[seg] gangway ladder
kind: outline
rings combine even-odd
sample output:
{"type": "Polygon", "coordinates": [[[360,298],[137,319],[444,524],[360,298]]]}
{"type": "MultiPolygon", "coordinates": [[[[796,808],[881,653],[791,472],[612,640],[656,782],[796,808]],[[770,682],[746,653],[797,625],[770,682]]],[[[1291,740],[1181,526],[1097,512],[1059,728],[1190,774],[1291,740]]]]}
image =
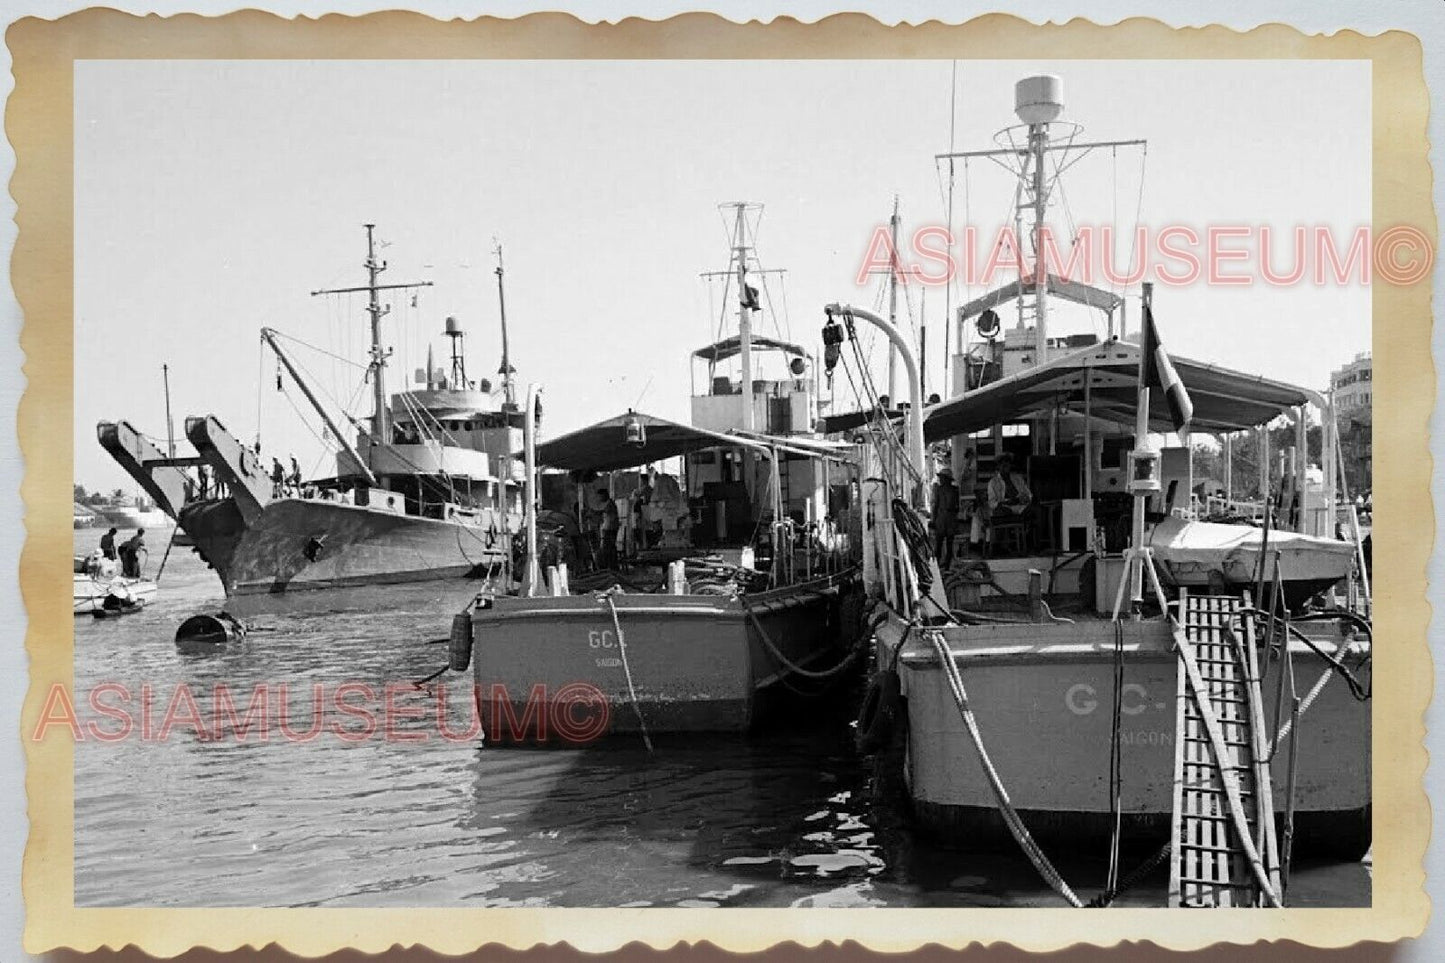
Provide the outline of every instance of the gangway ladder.
{"type": "Polygon", "coordinates": [[[1253,619],[1244,613],[1251,608],[1249,597],[1191,596],[1181,588],[1179,603],[1180,618],[1173,624],[1178,661],[1175,755],[1169,907],[1281,906],[1279,860],[1253,619]]]}

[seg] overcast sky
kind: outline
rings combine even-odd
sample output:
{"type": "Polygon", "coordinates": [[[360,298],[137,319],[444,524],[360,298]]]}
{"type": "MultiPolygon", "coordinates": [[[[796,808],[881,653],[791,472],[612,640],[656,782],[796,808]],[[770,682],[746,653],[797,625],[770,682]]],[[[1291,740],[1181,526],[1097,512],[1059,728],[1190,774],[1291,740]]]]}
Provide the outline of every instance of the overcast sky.
{"type": "MultiPolygon", "coordinates": [[[[275,388],[275,360],[261,357],[258,329],[267,324],[341,356],[362,360],[367,324],[361,297],[310,298],[311,289],[363,283],[364,222],[375,221],[390,266],[383,281],[433,280],[415,303],[394,294],[385,330],[396,351],[387,375],[393,391],[409,383],[431,341],[442,363],[444,317],[455,314],[468,327],[471,376],[494,375],[500,358],[493,237],[504,245],[512,357],[520,379],[545,385],[546,433],[552,436],[635,406],[666,418],[688,419],[689,352],[715,338],[721,290],[698,273],[726,268],[728,240],[718,203],[745,199],[766,204],[757,243],[762,261],[788,273],[769,285],[783,335],[814,349],[826,301],[877,304],[879,281],[854,286],[869,237],[899,196],[905,229],[946,222],[944,187],[932,156],[950,146],[950,62],[130,61],[76,64],[75,476],[89,488],[135,487],[94,442],[96,421],[124,418],[155,437],[166,434],[160,365],[169,363],[177,433],[186,414],[212,413],[247,442],[260,430],[266,454],[298,454],[305,472],[331,473],[320,444],[275,388]]],[[[1013,123],[1013,81],[1044,70],[1063,76],[1067,120],[1084,125],[1085,139],[1149,139],[1142,180],[1142,220],[1148,226],[1268,225],[1278,234],[1323,225],[1343,239],[1370,219],[1370,70],[1365,62],[958,62],[955,147],[989,148],[994,131],[1013,123]]],[[[1179,354],[1322,389],[1332,369],[1370,347],[1370,292],[1359,285],[1318,287],[1308,281],[1287,287],[1194,285],[1157,290],[1156,312],[1167,347],[1179,354]]],[[[1133,228],[1141,194],[1139,151],[1095,152],[1068,171],[1049,220],[1063,238],[1073,223],[1133,228]]],[[[955,224],[969,217],[989,237],[1006,218],[1012,188],[1003,172],[976,161],[955,180],[955,224]]],[[[941,379],[944,308],[982,291],[914,288],[901,317],[927,317],[931,390],[941,379]]],[[[357,394],[359,372],[303,347],[296,350],[324,393],[346,400],[357,394]]],[[[1060,312],[1053,333],[1101,329],[1096,317],[1060,312]]],[[[364,389],[353,412],[370,414],[364,389]]]]}

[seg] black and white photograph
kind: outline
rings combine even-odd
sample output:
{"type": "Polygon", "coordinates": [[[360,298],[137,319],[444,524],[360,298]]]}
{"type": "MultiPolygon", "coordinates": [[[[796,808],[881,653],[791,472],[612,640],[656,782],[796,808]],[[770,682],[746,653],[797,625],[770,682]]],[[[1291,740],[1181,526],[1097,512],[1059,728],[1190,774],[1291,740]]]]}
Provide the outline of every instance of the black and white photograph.
{"type": "Polygon", "coordinates": [[[268,61],[85,61],[75,66],[74,523],[74,893],[77,907],[1369,907],[1372,897],[1372,271],[1410,270],[1410,258],[1373,261],[1370,67],[1357,61],[268,61]]]}

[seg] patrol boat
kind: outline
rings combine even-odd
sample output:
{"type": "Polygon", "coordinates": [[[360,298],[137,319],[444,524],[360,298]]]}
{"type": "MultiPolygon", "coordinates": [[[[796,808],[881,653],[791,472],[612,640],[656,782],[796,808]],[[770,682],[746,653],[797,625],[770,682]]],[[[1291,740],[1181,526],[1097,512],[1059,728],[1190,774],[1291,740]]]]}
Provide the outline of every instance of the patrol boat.
{"type": "MultiPolygon", "coordinates": [[[[320,418],[337,448],[334,475],[303,481],[276,479],[264,468],[258,450],[241,442],[213,414],[187,417],[184,432],[196,454],[179,456],[163,452],[126,420],[98,424],[99,442],[182,530],[231,596],[495,574],[511,555],[512,538],[521,525],[521,466],[511,455],[520,446],[521,425],[506,346],[504,300],[502,386],[499,400],[487,380],[473,381],[466,374],[463,328],[449,317],[444,331],[451,342],[451,371],[428,368],[418,375],[418,388],[387,396],[388,354],[381,341],[382,292],[427,286],[431,283],[380,284],[386,264],[375,257],[374,225],[367,224],[366,284],[357,288],[317,291],[314,295],[360,292],[368,296],[370,359],[366,376],[372,387],[373,412],[368,420],[348,417],[354,436],[338,424],[293,360],[280,332],[263,327],[260,338],[320,418]]],[[[500,297],[503,272],[498,248],[497,278],[500,297]]]]}
{"type": "Polygon", "coordinates": [[[855,474],[852,447],[822,440],[815,431],[816,372],[805,348],[756,332],[763,312],[757,284],[765,275],[747,241],[760,205],[734,203],[735,239],[727,276],[737,309],[737,331],[694,352],[693,363],[706,367],[705,387],[693,396],[690,426],[632,410],[535,446],[529,425],[525,441],[529,477],[549,511],[528,519],[526,565],[517,593],[485,592],[453,620],[451,668],[472,669],[485,740],[572,744],[622,732],[650,740],[660,732],[743,732],[761,725],[788,690],[820,691],[859,666],[861,650],[850,651],[861,602],[857,588],[855,474]],[[680,459],[681,479],[663,475],[648,497],[638,470],[680,459]],[[608,513],[607,501],[616,507],[622,534],[593,524],[608,513]],[[542,467],[566,474],[540,475],[542,467]]]}
{"type": "MultiPolygon", "coordinates": [[[[859,724],[861,746],[876,755],[882,776],[903,787],[919,825],[951,846],[1017,846],[1065,903],[1084,904],[1050,857],[1065,849],[1098,853],[1105,883],[1088,905],[1106,906],[1128,887],[1168,864],[1170,906],[1281,906],[1293,857],[1307,852],[1358,861],[1371,841],[1370,626],[1367,591],[1348,561],[1359,554],[1333,532],[1339,467],[1330,400],[1306,389],[1165,354],[1159,341],[1149,284],[1142,287],[1143,323],[1136,343],[1122,339],[1122,300],[1116,295],[1053,277],[1040,259],[1028,274],[959,308],[959,345],[966,344],[964,325],[977,325],[981,341],[956,359],[959,381],[954,395],[924,411],[908,340],[866,309],[830,304],[823,340],[847,364],[859,322],[880,326],[897,345],[909,372],[912,400],[901,450],[885,412],[869,415],[863,541],[865,588],[873,604],[875,671],[859,724]],[[1215,528],[1191,545],[1191,509],[1171,504],[1170,464],[1150,438],[1182,429],[1231,434],[1290,416],[1303,460],[1308,406],[1317,409],[1323,428],[1325,510],[1282,515],[1292,533],[1270,545],[1270,531],[1227,526],[1255,566],[1247,576],[1215,528]],[[942,571],[923,530],[925,443],[946,443],[960,478],[989,482],[1005,452],[1027,469],[1005,487],[1033,489],[1034,510],[1015,514],[991,508],[982,488],[966,484],[976,551],[942,571]],[[1111,336],[1073,344],[1047,336],[1051,294],[1106,313],[1111,336]],[[1014,302],[1019,326],[1004,336],[993,308],[1014,302]]],[[[1039,252],[1050,152],[1115,146],[1052,139],[1062,102],[1058,77],[1028,77],[1015,88],[1020,120],[999,150],[977,152],[1014,167],[1039,252]]],[[[1303,486],[1300,472],[1280,480],[1276,503],[1294,503],[1303,486]]]]}

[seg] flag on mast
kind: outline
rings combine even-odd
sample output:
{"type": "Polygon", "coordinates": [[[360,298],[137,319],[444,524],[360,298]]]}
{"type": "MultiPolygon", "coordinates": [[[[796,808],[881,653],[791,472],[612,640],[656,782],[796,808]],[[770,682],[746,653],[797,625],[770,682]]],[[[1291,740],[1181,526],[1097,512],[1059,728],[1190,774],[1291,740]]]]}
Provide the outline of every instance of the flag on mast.
{"type": "Polygon", "coordinates": [[[1159,388],[1164,392],[1174,432],[1181,435],[1186,434],[1193,414],[1193,406],[1188,394],[1159,338],[1150,306],[1146,303],[1144,307],[1141,366],[1141,386],[1147,388],[1159,388]]]}

